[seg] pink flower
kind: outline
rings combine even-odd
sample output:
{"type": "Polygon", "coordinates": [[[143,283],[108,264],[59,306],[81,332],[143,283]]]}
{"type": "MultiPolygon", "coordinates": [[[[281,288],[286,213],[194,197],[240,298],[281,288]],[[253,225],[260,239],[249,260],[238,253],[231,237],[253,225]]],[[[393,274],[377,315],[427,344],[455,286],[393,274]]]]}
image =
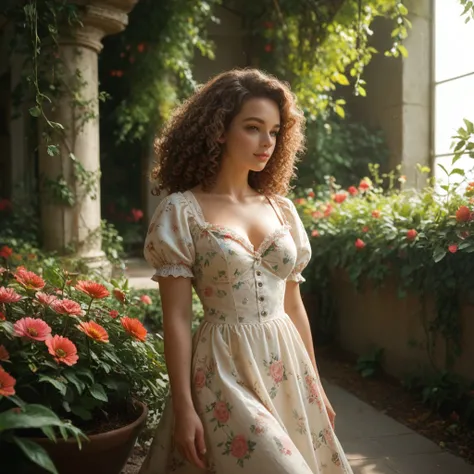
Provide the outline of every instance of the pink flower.
{"type": "Polygon", "coordinates": [[[372,211],[372,217],[377,218],[379,218],[381,214],[380,210],[376,209],[372,211]]]}
{"type": "Polygon", "coordinates": [[[360,182],[359,186],[359,190],[361,191],[365,191],[369,189],[370,189],[371,185],[369,180],[367,179],[362,179],[360,182]]]}
{"type": "Polygon", "coordinates": [[[24,317],[17,321],[14,325],[14,332],[17,337],[23,337],[34,340],[39,341],[45,341],[51,337],[51,329],[49,325],[43,320],[38,318],[24,317]]]}
{"type": "Polygon", "coordinates": [[[130,318],[125,316],[120,319],[120,321],[125,331],[135,339],[139,341],[144,342],[146,338],[147,332],[146,328],[143,325],[139,320],[134,318],[130,318]]]}
{"type": "Polygon", "coordinates": [[[122,303],[125,303],[126,299],[126,296],[124,292],[118,289],[114,289],[113,291],[113,295],[115,298],[117,300],[122,303]]]}
{"type": "Polygon", "coordinates": [[[23,286],[27,289],[37,290],[41,290],[46,284],[44,280],[33,272],[27,271],[25,267],[22,266],[18,267],[14,276],[17,281],[23,286]]]}
{"type": "Polygon", "coordinates": [[[77,349],[74,343],[66,337],[56,335],[44,342],[48,348],[48,352],[52,355],[54,359],[58,364],[63,363],[66,365],[71,366],[76,364],[79,358],[77,354],[77,349]]]}
{"type": "Polygon", "coordinates": [[[214,410],[214,417],[220,422],[218,423],[224,424],[228,421],[230,417],[230,413],[229,411],[226,403],[222,401],[218,401],[215,405],[214,410]]]}
{"type": "Polygon", "coordinates": [[[347,194],[344,192],[338,192],[340,193],[336,193],[333,197],[333,199],[336,203],[340,204],[343,203],[346,199],[347,198],[347,194]]]}
{"type": "Polygon", "coordinates": [[[248,451],[249,451],[248,444],[248,443],[244,435],[238,435],[233,438],[233,439],[231,443],[230,451],[232,455],[233,456],[237,458],[242,458],[247,455],[248,451]]]}
{"type": "Polygon", "coordinates": [[[107,343],[109,342],[109,336],[106,330],[102,326],[92,321],[89,322],[82,322],[78,325],[76,327],[90,338],[98,342],[107,343]]]}
{"type": "Polygon", "coordinates": [[[354,186],[350,186],[348,189],[349,194],[353,196],[357,195],[358,191],[356,187],[354,186]]]}
{"type": "Polygon", "coordinates": [[[57,296],[55,295],[48,294],[41,292],[37,292],[35,296],[35,297],[41,304],[45,306],[50,306],[56,299],[57,301],[57,296]]]}
{"type": "Polygon", "coordinates": [[[0,287],[0,303],[15,303],[21,300],[21,296],[15,292],[13,288],[10,288],[0,287]]]}
{"type": "Polygon", "coordinates": [[[80,304],[72,300],[66,299],[61,300],[56,300],[52,302],[51,307],[53,310],[59,314],[73,316],[81,316],[83,313],[80,304]]]}
{"type": "Polygon", "coordinates": [[[362,241],[359,237],[355,242],[355,246],[358,250],[362,250],[366,245],[364,241],[362,241]]]}
{"type": "Polygon", "coordinates": [[[276,383],[280,383],[283,381],[284,375],[284,368],[283,361],[279,360],[272,363],[270,367],[270,374],[272,377],[274,382],[276,383]]]}
{"type": "Polygon", "coordinates": [[[137,209],[133,209],[131,210],[132,218],[133,222],[137,222],[143,218],[144,214],[142,210],[137,209]]]}
{"type": "Polygon", "coordinates": [[[3,246],[0,250],[0,257],[2,257],[5,259],[7,259],[12,255],[13,251],[10,247],[6,246],[3,246]]]}
{"type": "Polygon", "coordinates": [[[312,230],[311,235],[313,237],[319,237],[320,234],[318,230],[317,229],[313,229],[315,230],[312,230]]]}
{"type": "Polygon", "coordinates": [[[119,313],[119,312],[115,310],[111,310],[109,313],[110,317],[112,317],[114,319],[118,317],[119,313]]]}
{"type": "Polygon", "coordinates": [[[194,378],[194,384],[196,389],[203,389],[206,384],[206,375],[203,369],[199,368],[196,372],[194,378]]]}
{"type": "Polygon", "coordinates": [[[448,248],[449,252],[453,253],[453,254],[457,252],[458,248],[457,244],[452,244],[448,246],[448,248]]]}
{"type": "Polygon", "coordinates": [[[141,295],[140,299],[142,303],[144,303],[146,305],[151,305],[152,303],[152,302],[151,298],[147,295],[141,295]]]}

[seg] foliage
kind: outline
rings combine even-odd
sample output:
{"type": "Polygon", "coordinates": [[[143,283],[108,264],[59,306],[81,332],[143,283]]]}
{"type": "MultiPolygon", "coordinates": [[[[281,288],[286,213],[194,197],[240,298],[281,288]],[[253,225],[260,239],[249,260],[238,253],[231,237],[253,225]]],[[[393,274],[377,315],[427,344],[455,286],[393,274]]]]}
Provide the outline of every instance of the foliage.
{"type": "MultiPolygon", "coordinates": [[[[0,322],[0,339],[3,356],[2,363],[6,370],[16,381],[14,391],[25,401],[39,403],[51,409],[61,418],[67,418],[87,432],[105,416],[121,412],[133,397],[146,403],[153,409],[162,403],[167,384],[164,364],[152,341],[139,321],[126,316],[136,301],[125,301],[120,304],[120,311],[113,311],[115,300],[108,296],[114,285],[108,283],[100,284],[81,280],[83,276],[69,273],[55,266],[44,265],[42,277],[29,272],[23,267],[2,271],[0,294],[1,309],[4,320],[0,322]],[[11,292],[8,298],[7,289],[11,292]]],[[[8,397],[0,401],[0,411],[9,409],[10,401],[8,397]]]]}
{"type": "Polygon", "coordinates": [[[306,134],[307,138],[306,151],[302,160],[298,165],[298,179],[295,185],[301,188],[309,188],[324,184],[326,176],[338,176],[338,180],[341,186],[348,186],[365,176],[369,163],[376,163],[385,166],[388,160],[388,149],[381,131],[372,131],[363,124],[347,119],[343,120],[333,113],[319,115],[316,119],[308,121],[306,134]]]}
{"type": "Polygon", "coordinates": [[[357,361],[356,369],[362,376],[367,378],[375,376],[379,372],[381,368],[382,360],[384,352],[384,348],[377,348],[373,350],[368,354],[360,356],[357,361]]]}
{"type": "Polygon", "coordinates": [[[69,422],[59,419],[55,413],[43,405],[25,403],[15,396],[11,396],[9,401],[18,406],[0,413],[0,454],[3,460],[3,468],[8,472],[21,472],[28,467],[22,463],[23,459],[27,459],[53,474],[59,474],[46,451],[36,442],[21,435],[27,430],[39,429],[44,436],[55,442],[57,438],[57,430],[64,440],[74,437],[80,448],[82,444],[81,438],[88,439],[81,431],[69,422]],[[15,448],[22,453],[24,457],[16,456],[15,448]]]}

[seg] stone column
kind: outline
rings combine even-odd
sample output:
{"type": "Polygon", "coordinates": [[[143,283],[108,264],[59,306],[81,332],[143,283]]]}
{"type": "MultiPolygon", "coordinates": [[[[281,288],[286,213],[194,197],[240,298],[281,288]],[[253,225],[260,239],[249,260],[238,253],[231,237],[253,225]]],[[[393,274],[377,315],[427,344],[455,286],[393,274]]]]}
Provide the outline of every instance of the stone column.
{"type": "Polygon", "coordinates": [[[39,155],[39,167],[41,183],[41,220],[44,249],[63,252],[69,247],[74,248],[77,255],[87,260],[90,267],[108,273],[110,266],[101,247],[100,170],[99,124],[98,117],[98,54],[102,48],[101,40],[104,36],[122,31],[127,24],[128,19],[127,14],[139,0],[105,0],[89,1],[84,0],[73,2],[81,5],[82,12],[81,20],[82,26],[73,28],[66,26],[59,39],[59,56],[63,65],[63,77],[65,88],[49,111],[48,119],[64,126],[64,130],[58,134],[59,156],[50,156],[47,152],[47,146],[41,133],[39,155]],[[54,189],[58,190],[58,178],[62,178],[76,198],[72,206],[54,199],[54,189]],[[94,174],[93,189],[87,189],[87,184],[92,176],[81,180],[77,167],[94,174]],[[82,103],[78,105],[77,96],[82,103]],[[74,158],[78,163],[75,167],[74,158]]]}

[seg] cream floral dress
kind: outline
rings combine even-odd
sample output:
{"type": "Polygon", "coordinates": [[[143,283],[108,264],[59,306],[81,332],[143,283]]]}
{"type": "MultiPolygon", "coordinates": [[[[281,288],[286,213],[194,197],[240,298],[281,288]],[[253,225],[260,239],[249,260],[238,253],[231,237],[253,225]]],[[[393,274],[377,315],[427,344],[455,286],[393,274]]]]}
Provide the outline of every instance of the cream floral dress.
{"type": "Polygon", "coordinates": [[[170,398],[163,414],[148,456],[139,474],[203,474],[207,472],[219,474],[332,474],[353,473],[331,426],[321,396],[322,388],[300,335],[284,309],[285,281],[303,282],[301,272],[310,259],[311,252],[307,235],[294,206],[290,200],[279,196],[269,199],[282,224],[265,239],[257,249],[244,237],[228,228],[206,222],[194,194],[188,191],[169,195],[159,204],[150,225],[145,245],[145,257],[156,270],[154,277],[167,276],[192,278],[193,285],[204,306],[205,317],[193,339],[192,386],[194,403],[205,430],[208,471],[203,471],[189,464],[172,445],[173,411],[170,398]]]}

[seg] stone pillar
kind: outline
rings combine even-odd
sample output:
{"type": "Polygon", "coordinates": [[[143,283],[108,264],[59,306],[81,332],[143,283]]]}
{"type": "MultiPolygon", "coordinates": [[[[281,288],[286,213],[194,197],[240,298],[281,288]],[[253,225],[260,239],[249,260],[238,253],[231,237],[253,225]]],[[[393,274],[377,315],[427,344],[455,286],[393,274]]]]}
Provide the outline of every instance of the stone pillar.
{"type": "Polygon", "coordinates": [[[412,0],[406,3],[410,13],[409,18],[413,26],[405,43],[409,54],[407,58],[387,58],[381,53],[390,48],[390,34],[394,24],[385,20],[377,20],[374,25],[373,45],[379,52],[373,59],[365,71],[364,78],[367,82],[367,98],[350,98],[348,102],[350,111],[354,117],[362,120],[372,126],[380,128],[384,131],[390,153],[389,170],[393,170],[397,165],[402,164],[402,172],[407,178],[406,186],[421,187],[426,183],[420,181],[416,167],[417,163],[430,167],[432,151],[432,20],[432,2],[428,0],[412,0]]]}
{"type": "Polygon", "coordinates": [[[82,5],[82,26],[73,29],[66,26],[59,40],[59,55],[63,65],[63,79],[66,86],[49,112],[48,119],[64,126],[59,138],[54,142],[59,144],[59,156],[50,156],[47,152],[47,146],[41,133],[41,143],[39,151],[39,166],[41,185],[41,219],[44,249],[62,252],[72,246],[78,255],[88,261],[91,268],[97,268],[107,273],[110,266],[101,248],[100,169],[99,124],[98,117],[98,54],[102,48],[101,40],[104,36],[122,31],[126,26],[128,19],[127,15],[138,0],[107,0],[87,1],[83,0],[74,2],[82,5]],[[77,197],[72,207],[53,198],[53,191],[60,176],[77,197]],[[76,159],[80,167],[95,174],[94,189],[85,189],[84,181],[79,178],[72,157],[76,159]],[[74,102],[74,94],[77,90],[80,102],[88,104],[84,107],[74,102]]]}

